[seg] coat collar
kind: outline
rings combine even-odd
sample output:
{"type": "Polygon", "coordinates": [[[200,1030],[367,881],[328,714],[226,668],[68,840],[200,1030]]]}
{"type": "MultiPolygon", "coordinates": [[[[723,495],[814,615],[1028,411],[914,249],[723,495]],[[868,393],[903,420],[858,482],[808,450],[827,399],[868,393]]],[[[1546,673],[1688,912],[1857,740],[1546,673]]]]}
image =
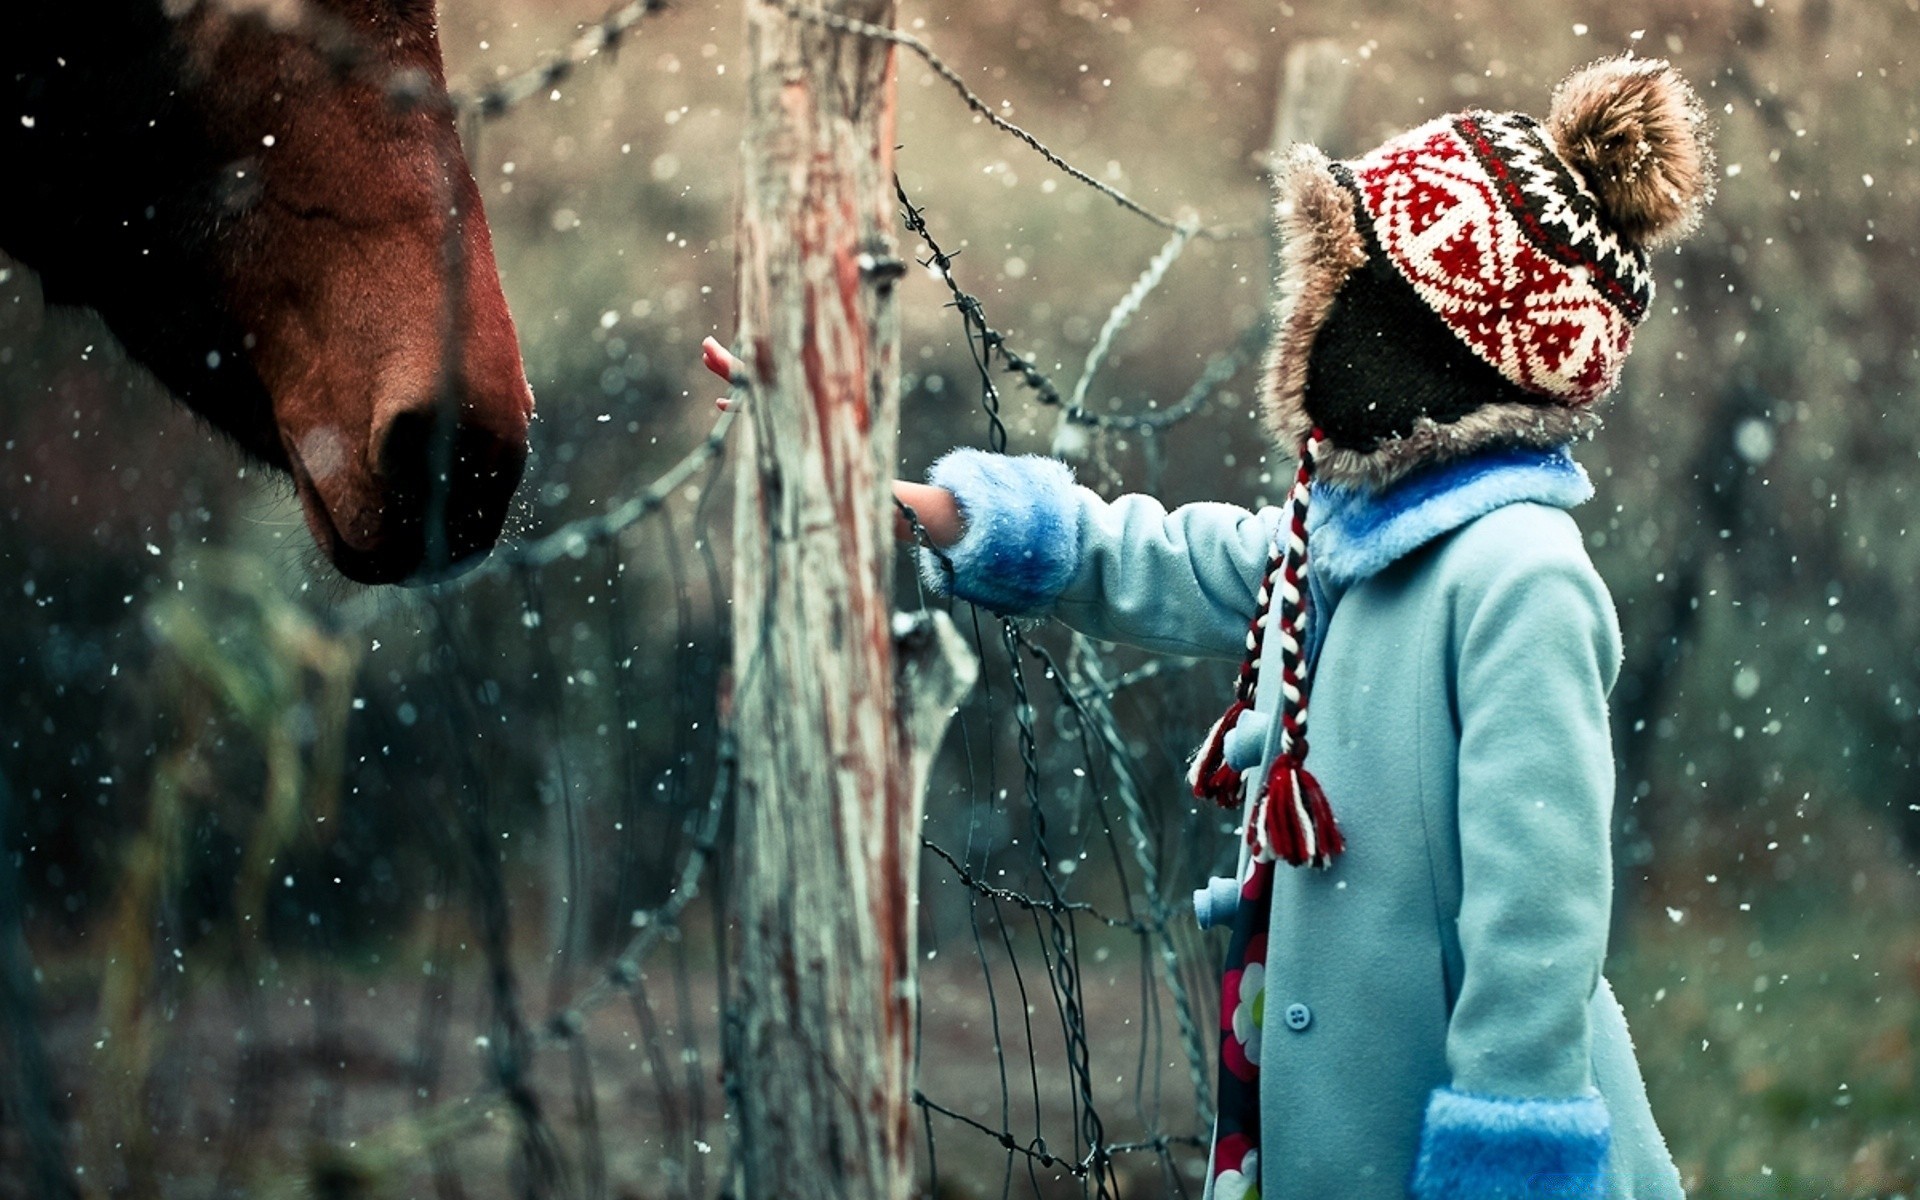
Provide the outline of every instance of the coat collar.
{"type": "MultiPolygon", "coordinates": [[[[1529,501],[1567,509],[1592,498],[1591,480],[1564,446],[1548,450],[1507,446],[1430,466],[1380,491],[1358,486],[1315,482],[1308,506],[1310,606],[1305,648],[1308,664],[1317,664],[1330,617],[1345,591],[1429,542],[1507,504],[1529,501]]],[[[1280,709],[1281,672],[1262,670],[1255,705],[1227,734],[1223,749],[1227,763],[1242,770],[1271,757],[1279,727],[1272,714],[1280,709]]]]}
{"type": "Polygon", "coordinates": [[[1487,513],[1511,503],[1534,502],[1569,509],[1594,495],[1590,479],[1565,446],[1546,450],[1522,447],[1501,448],[1424,469],[1379,492],[1342,484],[1315,484],[1309,507],[1309,570],[1319,585],[1333,596],[1385,569],[1399,558],[1487,513]]]}

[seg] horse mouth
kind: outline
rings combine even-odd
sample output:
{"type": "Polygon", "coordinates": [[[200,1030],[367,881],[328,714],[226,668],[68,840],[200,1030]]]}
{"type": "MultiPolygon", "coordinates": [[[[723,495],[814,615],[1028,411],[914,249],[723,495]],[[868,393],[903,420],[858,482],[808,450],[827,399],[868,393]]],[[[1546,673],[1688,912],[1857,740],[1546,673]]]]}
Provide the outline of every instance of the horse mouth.
{"type": "Polygon", "coordinates": [[[314,472],[292,439],[286,439],[290,470],[311,536],[340,574],[359,584],[421,586],[448,581],[479,567],[496,545],[524,467],[525,449],[499,445],[482,435],[461,430],[455,434],[445,470],[402,477],[345,467],[331,471],[314,472]],[[426,485],[432,477],[443,480],[438,490],[426,485]]]}

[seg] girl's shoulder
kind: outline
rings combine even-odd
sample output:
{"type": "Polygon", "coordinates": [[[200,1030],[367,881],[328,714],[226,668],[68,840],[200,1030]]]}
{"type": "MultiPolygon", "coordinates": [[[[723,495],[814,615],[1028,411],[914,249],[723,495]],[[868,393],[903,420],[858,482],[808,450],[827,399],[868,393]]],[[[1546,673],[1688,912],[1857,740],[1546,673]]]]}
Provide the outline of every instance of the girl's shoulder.
{"type": "Polygon", "coordinates": [[[1566,510],[1548,504],[1519,502],[1496,508],[1466,523],[1436,545],[1427,569],[1433,572],[1436,588],[1452,607],[1455,628],[1464,631],[1477,624],[1512,625],[1540,638],[1565,633],[1593,639],[1605,648],[1607,657],[1618,657],[1618,618],[1608,589],[1592,562],[1579,527],[1566,510]]]}
{"type": "Polygon", "coordinates": [[[1577,523],[1566,509],[1546,503],[1523,501],[1499,506],[1462,524],[1441,542],[1439,558],[1449,570],[1480,577],[1507,575],[1521,570],[1568,571],[1597,577],[1577,523]]]}

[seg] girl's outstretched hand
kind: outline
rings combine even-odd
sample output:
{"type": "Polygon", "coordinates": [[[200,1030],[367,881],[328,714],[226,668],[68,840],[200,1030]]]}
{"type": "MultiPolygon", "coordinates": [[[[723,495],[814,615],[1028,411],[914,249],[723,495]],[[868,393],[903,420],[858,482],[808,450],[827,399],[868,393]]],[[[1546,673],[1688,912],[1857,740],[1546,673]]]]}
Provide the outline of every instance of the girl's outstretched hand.
{"type": "MultiPolygon", "coordinates": [[[[733,355],[712,336],[703,339],[702,348],[703,363],[713,373],[722,379],[730,382],[737,375],[745,373],[745,365],[733,355]]],[[[731,400],[724,397],[716,399],[716,406],[723,412],[730,408],[731,400]]]]}
{"type": "MultiPolygon", "coordinates": [[[[893,488],[896,501],[912,508],[928,538],[935,546],[946,547],[957,541],[964,531],[964,520],[951,493],[942,488],[903,481],[895,481],[893,488]]],[[[703,364],[716,376],[729,381],[745,372],[746,366],[710,335],[702,343],[703,364]]],[[[895,533],[898,540],[909,543],[915,540],[911,525],[902,513],[897,516],[895,533]]],[[[732,405],[730,398],[718,398],[715,403],[724,412],[732,405]]]]}

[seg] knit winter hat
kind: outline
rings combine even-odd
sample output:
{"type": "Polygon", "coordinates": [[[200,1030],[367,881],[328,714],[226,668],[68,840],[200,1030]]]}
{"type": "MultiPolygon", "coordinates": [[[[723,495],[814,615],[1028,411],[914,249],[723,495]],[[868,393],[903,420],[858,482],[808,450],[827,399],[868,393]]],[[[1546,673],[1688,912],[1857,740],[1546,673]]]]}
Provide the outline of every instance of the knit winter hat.
{"type": "Polygon", "coordinates": [[[1653,299],[1650,251],[1691,231],[1712,194],[1712,161],[1701,104],[1668,62],[1628,56],[1593,63],[1561,83],[1544,126],[1524,114],[1469,111],[1431,121],[1352,162],[1332,163],[1312,147],[1297,148],[1278,195],[1283,260],[1264,398],[1272,430],[1300,460],[1249,632],[1233,702],[1209,733],[1188,775],[1197,796],[1246,809],[1245,834],[1253,862],[1327,867],[1345,846],[1328,800],[1306,767],[1309,680],[1303,650],[1307,613],[1307,512],[1314,478],[1380,489],[1422,466],[1498,444],[1557,447],[1598,425],[1592,406],[1617,384],[1636,327],[1653,299]],[[1279,752],[1263,776],[1227,764],[1225,738],[1255,702],[1263,646],[1269,627],[1280,637],[1283,703],[1279,752]]]}
{"type": "Polygon", "coordinates": [[[1319,475],[1330,482],[1385,486],[1418,466],[1499,443],[1549,447],[1564,444],[1598,425],[1592,406],[1617,384],[1636,327],[1654,293],[1649,252],[1690,232],[1711,195],[1712,162],[1701,104],[1668,62],[1628,56],[1605,60],[1577,72],[1558,87],[1545,125],[1521,114],[1468,111],[1432,121],[1351,162],[1330,163],[1313,147],[1297,148],[1277,198],[1284,247],[1275,336],[1264,396],[1271,426],[1285,447],[1296,448],[1316,425],[1328,439],[1319,475]]]}

